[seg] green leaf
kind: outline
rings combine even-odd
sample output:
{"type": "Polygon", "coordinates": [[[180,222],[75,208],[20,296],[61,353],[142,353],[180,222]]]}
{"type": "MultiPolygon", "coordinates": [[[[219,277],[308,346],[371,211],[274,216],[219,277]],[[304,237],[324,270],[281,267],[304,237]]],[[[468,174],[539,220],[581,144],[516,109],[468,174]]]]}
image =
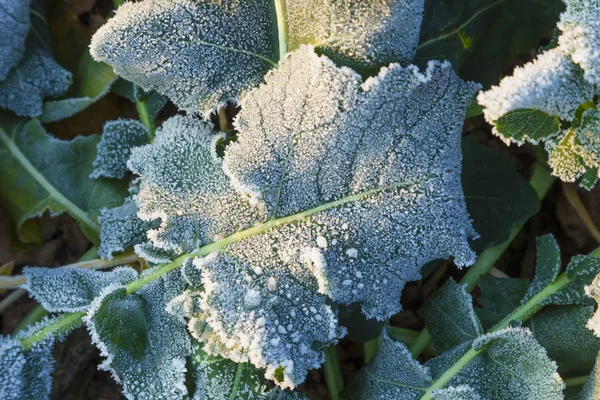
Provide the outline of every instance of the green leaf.
{"type": "Polygon", "coordinates": [[[477,314],[485,329],[491,328],[518,307],[528,290],[530,283],[528,279],[506,278],[496,278],[485,275],[480,278],[479,287],[482,293],[477,299],[482,308],[476,309],[477,314]]]}
{"type": "Polygon", "coordinates": [[[548,307],[535,314],[525,325],[533,332],[536,339],[548,352],[548,356],[558,364],[558,371],[562,377],[572,377],[587,374],[594,367],[596,356],[600,350],[600,339],[594,336],[593,332],[586,327],[586,323],[591,317],[594,310],[592,306],[570,306],[548,307]]]}
{"type": "Polygon", "coordinates": [[[106,358],[99,368],[110,371],[123,385],[123,392],[126,397],[143,400],[158,399],[181,399],[188,393],[185,384],[186,359],[191,353],[191,344],[184,325],[174,316],[168,313],[166,308],[169,301],[183,291],[185,284],[178,271],[166,275],[146,286],[134,294],[127,294],[126,290],[117,285],[107,288],[101,296],[97,298],[84,319],[92,337],[92,341],[106,358]]]}
{"type": "Polygon", "coordinates": [[[152,120],[155,118],[168,101],[167,98],[154,91],[149,93],[133,83],[122,78],[119,78],[111,87],[112,92],[120,96],[129,99],[132,103],[141,102],[145,102],[148,109],[149,116],[152,120]]]}
{"type": "Polygon", "coordinates": [[[98,178],[102,177],[122,179],[128,170],[126,165],[133,147],[141,146],[150,142],[150,138],[149,133],[142,123],[136,120],[123,119],[113,120],[105,123],[101,137],[97,147],[97,154],[93,164],[94,169],[90,175],[91,178],[98,178]]]}
{"type": "Polygon", "coordinates": [[[553,235],[549,234],[536,239],[536,268],[535,277],[527,292],[521,301],[521,305],[540,292],[557,278],[561,268],[561,264],[560,249],[553,235]]]}
{"type": "Polygon", "coordinates": [[[531,0],[460,0],[445,2],[434,0],[426,0],[420,38],[415,62],[422,67],[430,59],[449,60],[462,78],[481,82],[485,88],[497,83],[501,77],[509,61],[537,46],[542,35],[553,28],[564,6],[560,0],[551,0],[541,3],[531,0]]]}
{"type": "Polygon", "coordinates": [[[516,142],[523,142],[527,141],[536,142],[558,135],[561,131],[560,122],[558,116],[551,116],[541,111],[533,109],[518,109],[507,113],[499,118],[495,123],[495,128],[502,136],[510,139],[516,142]]]}
{"type": "Polygon", "coordinates": [[[468,212],[473,220],[473,227],[480,237],[472,241],[472,248],[478,253],[489,247],[505,242],[514,226],[525,222],[539,211],[539,201],[537,195],[531,186],[515,169],[513,161],[494,149],[478,144],[471,135],[463,138],[463,164],[462,183],[468,212]]]}
{"type": "Polygon", "coordinates": [[[39,121],[33,120],[23,125],[22,121],[9,124],[10,120],[2,116],[2,125],[7,131],[0,128],[0,169],[3,177],[0,183],[0,193],[4,203],[15,222],[20,239],[24,242],[29,241],[22,231],[27,220],[48,211],[53,215],[67,212],[78,221],[84,232],[93,243],[98,244],[100,229],[95,220],[103,207],[112,207],[121,204],[126,194],[125,182],[104,180],[106,179],[93,180],[88,177],[92,169],[92,161],[95,157],[95,148],[99,139],[98,136],[78,137],[70,141],[63,141],[46,134],[39,121]]]}
{"type": "Polygon", "coordinates": [[[419,310],[419,314],[423,317],[435,347],[436,353],[442,353],[451,349],[464,342],[475,339],[483,333],[481,324],[474,311],[471,296],[465,291],[464,287],[457,284],[451,277],[443,286],[430,297],[426,301],[419,310]]]}
{"type": "Polygon", "coordinates": [[[567,266],[566,275],[572,282],[545,300],[544,304],[548,305],[552,304],[561,305],[586,304],[590,303],[589,299],[586,295],[586,286],[591,284],[593,286],[592,282],[600,272],[600,258],[592,255],[587,255],[583,256],[579,255],[572,258],[567,266]]]}
{"type": "Polygon", "coordinates": [[[24,53],[26,40],[30,27],[30,22],[29,1],[17,0],[8,0],[1,3],[0,8],[0,35],[3,39],[2,47],[0,45],[0,81],[4,81],[8,75],[9,71],[18,64],[24,53]]]}
{"type": "Polygon", "coordinates": [[[146,89],[152,89],[167,96],[178,106],[187,111],[207,114],[228,100],[239,100],[251,88],[261,83],[265,74],[282,60],[287,50],[295,50],[304,44],[313,44],[320,51],[343,63],[372,70],[391,62],[409,63],[412,59],[417,40],[423,4],[422,0],[383,2],[357,2],[286,0],[269,1],[257,0],[223,4],[212,1],[185,2],[172,0],[151,0],[138,3],[126,3],[117,10],[116,16],[107,22],[93,37],[91,47],[92,55],[98,60],[112,65],[118,74],[146,89]]]}
{"type": "Polygon", "coordinates": [[[103,63],[94,61],[86,49],[81,55],[77,69],[73,75],[73,84],[69,90],[62,99],[48,101],[43,104],[43,111],[40,118],[42,122],[46,123],[58,121],[72,116],[92,105],[109,92],[111,86],[117,78],[111,67],[103,63]]]}
{"type": "Polygon", "coordinates": [[[340,325],[344,326],[348,331],[345,337],[345,339],[358,343],[362,343],[376,339],[380,336],[382,329],[386,322],[373,319],[367,319],[360,309],[360,305],[354,304],[352,305],[340,305],[338,308],[338,318],[340,325]]]}
{"type": "Polygon", "coordinates": [[[395,65],[365,83],[348,68],[337,68],[328,58],[317,56],[310,47],[304,47],[287,58],[266,79],[265,84],[246,95],[235,123],[240,133],[237,142],[226,147],[223,165],[213,149],[219,137],[212,134],[210,125],[187,117],[174,117],[163,124],[152,144],[134,149],[128,166],[141,177],[138,215],[145,220],[161,217],[161,227],[148,235],[155,246],[166,250],[193,251],[202,246],[195,266],[201,269],[204,288],[202,308],[214,333],[209,340],[222,356],[238,362],[248,362],[265,369],[268,379],[283,369],[282,387],[291,387],[303,381],[306,371],[323,363],[322,347],[335,342],[341,333],[327,297],[341,304],[360,303],[367,318],[384,319],[401,309],[399,300],[405,281],[418,279],[420,267],[428,261],[453,255],[460,266],[475,261],[467,243],[470,228],[460,185],[460,127],[476,86],[457,79],[449,64],[432,63],[425,73],[395,65]]]}
{"type": "Polygon", "coordinates": [[[577,400],[596,400],[600,395],[600,355],[598,355],[593,369],[588,378],[581,392],[577,398],[577,400]]]}

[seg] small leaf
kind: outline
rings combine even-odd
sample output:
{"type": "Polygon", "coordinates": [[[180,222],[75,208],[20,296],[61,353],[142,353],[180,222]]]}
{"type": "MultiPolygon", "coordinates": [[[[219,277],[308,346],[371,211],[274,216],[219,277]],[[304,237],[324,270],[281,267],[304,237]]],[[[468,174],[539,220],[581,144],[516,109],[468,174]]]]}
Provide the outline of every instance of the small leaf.
{"type": "Polygon", "coordinates": [[[142,123],[136,120],[117,119],[119,120],[106,122],[98,145],[96,158],[93,163],[94,169],[90,175],[91,178],[107,177],[108,178],[123,178],[127,170],[127,161],[131,153],[131,148],[147,144],[150,140],[149,133],[142,123]]]}
{"type": "Polygon", "coordinates": [[[5,80],[10,70],[18,64],[24,53],[26,40],[30,27],[30,2],[22,0],[5,0],[0,5],[0,37],[2,37],[3,42],[0,48],[0,82],[5,80]]]}
{"type": "Polygon", "coordinates": [[[163,399],[180,399],[187,395],[185,384],[186,359],[191,353],[191,344],[184,326],[177,318],[166,311],[167,302],[183,291],[185,285],[178,271],[174,271],[145,286],[134,294],[126,294],[125,290],[117,285],[107,288],[102,295],[95,300],[85,319],[92,341],[100,350],[105,359],[99,368],[110,371],[122,384],[124,395],[129,398],[144,400],[163,399]]]}
{"type": "Polygon", "coordinates": [[[515,169],[513,161],[494,149],[477,143],[472,136],[463,137],[462,151],[463,155],[463,165],[462,182],[468,212],[473,221],[473,227],[480,237],[471,242],[472,249],[479,253],[485,249],[502,243],[508,240],[512,228],[517,224],[524,223],[539,211],[539,199],[531,186],[515,169]]]}
{"type": "Polygon", "coordinates": [[[558,116],[551,116],[541,111],[533,109],[518,109],[505,114],[495,121],[495,128],[502,136],[510,139],[516,142],[524,142],[529,140],[533,142],[537,142],[555,136],[561,132],[560,122],[558,116]]]}
{"type": "Polygon", "coordinates": [[[436,353],[442,353],[455,347],[460,344],[470,340],[474,340],[483,333],[482,327],[475,313],[472,302],[471,296],[465,291],[464,287],[457,284],[451,277],[443,286],[430,297],[426,301],[419,310],[419,314],[423,317],[435,347],[436,353]]]}
{"type": "Polygon", "coordinates": [[[32,120],[24,125],[22,121],[10,127],[10,131],[6,132],[0,128],[0,169],[2,176],[0,183],[0,194],[17,227],[17,231],[22,241],[27,241],[27,237],[23,237],[21,230],[28,219],[38,216],[47,211],[52,215],[67,212],[78,221],[84,232],[92,242],[98,244],[100,229],[95,220],[103,207],[113,207],[122,203],[126,193],[125,182],[111,181],[104,179],[94,180],[89,178],[98,140],[97,136],[78,137],[70,141],[63,141],[46,134],[38,120],[32,120]]]}
{"type": "Polygon", "coordinates": [[[596,359],[595,365],[586,382],[581,392],[577,398],[577,400],[597,400],[600,396],[600,353],[596,359]]]}
{"type": "Polygon", "coordinates": [[[112,284],[125,284],[135,279],[138,275],[136,271],[128,267],[120,267],[109,272],[72,268],[38,268],[26,267],[23,273],[27,280],[27,284],[23,288],[29,291],[30,295],[44,307],[48,312],[66,312],[85,311],[104,288],[112,284]]]}
{"type": "Polygon", "coordinates": [[[557,277],[560,271],[561,265],[560,249],[553,235],[548,235],[538,237],[536,241],[536,268],[535,277],[527,292],[521,301],[521,304],[523,304],[541,291],[545,287],[554,281],[557,277]]]}
{"type": "Polygon", "coordinates": [[[564,305],[589,304],[589,299],[585,294],[585,286],[591,284],[594,279],[600,272],[600,257],[588,255],[579,255],[572,258],[567,266],[566,274],[569,279],[574,281],[544,300],[542,304],[549,305],[551,304],[564,305]]]}

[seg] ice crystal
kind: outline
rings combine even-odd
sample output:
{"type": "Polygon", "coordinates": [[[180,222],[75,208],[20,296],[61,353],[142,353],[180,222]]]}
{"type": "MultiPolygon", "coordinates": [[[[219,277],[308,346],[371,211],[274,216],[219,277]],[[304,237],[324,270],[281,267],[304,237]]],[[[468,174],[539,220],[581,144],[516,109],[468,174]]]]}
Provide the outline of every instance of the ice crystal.
{"type": "Polygon", "coordinates": [[[27,280],[23,288],[29,291],[30,295],[48,311],[53,312],[66,312],[85,311],[105,287],[114,284],[125,284],[135,279],[138,275],[136,271],[128,267],[121,267],[109,272],[91,270],[76,268],[46,268],[26,267],[23,273],[27,280]]]}
{"type": "Polygon", "coordinates": [[[90,175],[91,178],[98,178],[102,176],[110,178],[122,178],[127,171],[127,161],[131,153],[131,148],[147,144],[150,140],[149,133],[142,123],[136,120],[119,119],[105,123],[98,147],[97,156],[93,163],[94,169],[90,175]]]}
{"type": "Polygon", "coordinates": [[[456,387],[453,387],[437,390],[432,393],[432,399],[435,400],[481,400],[481,397],[476,393],[474,389],[466,385],[460,385],[456,387]]]}
{"type": "Polygon", "coordinates": [[[24,53],[26,40],[30,27],[30,0],[0,0],[0,37],[4,38],[0,44],[0,81],[5,80],[10,70],[17,65],[24,53]]]}
{"type": "Polygon", "coordinates": [[[110,64],[116,73],[148,90],[153,89],[167,96],[178,106],[192,112],[208,112],[218,105],[230,99],[235,99],[245,90],[259,83],[268,69],[272,68],[277,58],[277,46],[274,31],[273,5],[268,1],[252,0],[226,2],[179,0],[148,0],[138,3],[124,3],[118,10],[115,16],[99,29],[92,39],[91,52],[95,59],[110,64]]]}

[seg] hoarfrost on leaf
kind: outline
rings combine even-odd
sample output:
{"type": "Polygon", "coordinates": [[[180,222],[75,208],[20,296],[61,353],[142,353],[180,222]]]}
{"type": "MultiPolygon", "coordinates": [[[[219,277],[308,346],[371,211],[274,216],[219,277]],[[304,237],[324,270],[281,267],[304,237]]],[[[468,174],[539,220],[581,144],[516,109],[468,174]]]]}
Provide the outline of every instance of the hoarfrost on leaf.
{"type": "Polygon", "coordinates": [[[561,14],[560,19],[557,26],[562,33],[558,39],[559,45],[562,50],[569,54],[574,62],[581,66],[584,71],[584,76],[586,80],[592,84],[596,85],[600,84],[600,3],[596,0],[564,0],[566,7],[566,11],[561,14]]]}
{"type": "Polygon", "coordinates": [[[470,387],[466,385],[460,385],[456,387],[453,387],[437,390],[432,393],[432,399],[435,400],[481,400],[481,397],[470,387]]]}
{"type": "Polygon", "coordinates": [[[24,53],[26,41],[30,27],[30,0],[0,0],[0,37],[4,38],[0,44],[0,82],[5,80],[10,70],[17,65],[24,53]]]}
{"type": "MultiPolygon", "coordinates": [[[[600,275],[598,275],[589,286],[585,287],[585,292],[589,297],[593,298],[596,302],[600,304],[600,275]]],[[[586,325],[588,329],[592,330],[597,337],[600,337],[600,312],[597,311],[589,320],[586,325]]]]}
{"type": "Polygon", "coordinates": [[[69,267],[57,268],[26,267],[23,273],[27,280],[23,288],[49,312],[74,312],[87,310],[92,302],[106,287],[114,284],[123,285],[137,278],[139,273],[128,267],[120,267],[108,272],[69,267]]]}
{"type": "Polygon", "coordinates": [[[556,279],[560,271],[561,265],[560,249],[553,235],[549,234],[541,237],[538,237],[536,241],[536,264],[535,277],[524,297],[521,300],[521,304],[523,304],[541,291],[556,279]]]}
{"type": "Polygon", "coordinates": [[[220,104],[231,99],[237,99],[242,92],[259,83],[266,72],[275,65],[278,58],[272,3],[264,0],[251,0],[228,2],[179,0],[147,0],[139,3],[124,3],[112,18],[95,33],[90,46],[93,57],[112,66],[117,74],[148,90],[153,89],[169,97],[177,106],[191,112],[209,112],[220,104]]]}
{"type": "Polygon", "coordinates": [[[142,123],[137,120],[119,119],[105,123],[98,145],[96,158],[93,163],[94,169],[90,175],[91,178],[95,178],[104,177],[121,179],[127,171],[127,161],[131,153],[131,148],[147,144],[150,140],[149,133],[142,123]]]}
{"type": "Polygon", "coordinates": [[[133,294],[127,294],[125,289],[116,285],[106,288],[100,296],[95,299],[84,319],[93,341],[106,359],[99,367],[111,372],[116,381],[122,384],[125,397],[129,399],[168,399],[179,400],[188,394],[185,384],[186,359],[191,353],[191,344],[184,325],[174,316],[168,313],[166,309],[168,302],[184,290],[185,284],[179,271],[174,271],[152,282],[133,294]]]}

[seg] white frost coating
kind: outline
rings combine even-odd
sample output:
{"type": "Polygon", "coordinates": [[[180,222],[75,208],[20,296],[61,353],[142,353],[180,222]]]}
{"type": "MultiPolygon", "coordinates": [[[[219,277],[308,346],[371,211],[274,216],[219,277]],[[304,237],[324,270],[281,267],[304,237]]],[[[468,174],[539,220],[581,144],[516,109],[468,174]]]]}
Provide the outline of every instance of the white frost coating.
{"type": "Polygon", "coordinates": [[[8,75],[4,81],[0,83],[0,107],[8,109],[20,116],[29,117],[36,117],[42,115],[42,104],[45,98],[58,96],[64,93],[70,85],[72,78],[71,73],[61,67],[47,51],[40,49],[33,45],[28,44],[27,52],[19,63],[8,75]]]}
{"type": "Polygon", "coordinates": [[[369,318],[385,319],[400,309],[400,294],[406,281],[418,279],[420,267],[429,260],[454,256],[459,266],[474,263],[474,255],[468,247],[467,240],[472,231],[464,203],[460,180],[460,133],[466,107],[477,88],[476,84],[466,83],[456,77],[449,63],[432,62],[423,74],[414,67],[403,68],[393,64],[365,83],[350,69],[336,67],[327,57],[318,57],[309,46],[288,55],[278,68],[267,75],[266,82],[242,99],[242,110],[234,123],[240,132],[238,141],[227,146],[223,166],[236,190],[253,197],[245,188],[253,188],[272,217],[280,218],[348,197],[357,196],[355,200],[321,211],[297,224],[268,233],[277,244],[279,257],[298,251],[289,245],[297,238],[306,242],[301,248],[316,247],[323,251],[332,299],[343,304],[363,302],[363,310],[369,318]],[[357,249],[356,258],[346,253],[347,248],[357,249]],[[358,280],[356,272],[361,272],[363,278],[358,280]]]}
{"type": "Polygon", "coordinates": [[[521,300],[521,304],[523,304],[543,290],[544,288],[555,280],[560,272],[561,264],[560,249],[556,240],[553,235],[549,234],[544,236],[537,238],[536,249],[536,264],[535,277],[524,297],[521,300]]]}
{"type": "Polygon", "coordinates": [[[578,64],[583,68],[585,79],[592,84],[596,85],[600,84],[600,2],[597,0],[563,0],[567,7],[565,12],[561,14],[560,19],[557,26],[562,32],[558,39],[560,48],[571,56],[574,62],[578,64]]]}
{"type": "MultiPolygon", "coordinates": [[[[598,275],[590,285],[585,287],[585,291],[586,295],[594,299],[598,303],[600,304],[600,275],[598,275]]],[[[588,329],[592,330],[597,337],[600,337],[600,312],[596,311],[593,316],[589,320],[586,325],[588,329]]]]}
{"type": "Polygon", "coordinates": [[[131,149],[148,143],[150,139],[148,131],[139,120],[117,119],[119,120],[109,121],[104,124],[103,131],[99,142],[97,146],[97,154],[93,164],[94,169],[90,175],[91,178],[107,177],[121,179],[127,171],[127,161],[131,153],[131,149]]]}
{"type": "Polygon", "coordinates": [[[349,0],[285,0],[289,48],[294,51],[302,44],[313,44],[330,57],[345,64],[349,63],[361,67],[369,67],[396,62],[406,65],[411,63],[414,57],[419,37],[424,5],[424,0],[395,0],[373,1],[349,0]]]}
{"type": "Polygon", "coordinates": [[[268,60],[277,60],[277,47],[271,2],[259,0],[249,0],[229,2],[178,0],[147,0],[139,3],[128,2],[119,7],[115,16],[99,29],[92,38],[90,49],[93,57],[112,66],[116,73],[147,90],[153,89],[167,96],[179,107],[191,112],[209,112],[227,100],[236,98],[248,88],[258,84],[264,75],[274,65],[268,60]]]}
{"type": "Polygon", "coordinates": [[[24,385],[24,381],[22,376],[22,372],[26,362],[22,347],[19,341],[7,336],[0,336],[0,398],[8,400],[20,400],[24,385]]]}
{"type": "Polygon", "coordinates": [[[144,221],[162,220],[159,228],[148,231],[148,237],[157,248],[179,252],[191,251],[201,246],[218,240],[224,236],[247,227],[262,214],[257,209],[235,194],[222,170],[221,161],[213,157],[214,137],[211,124],[189,117],[176,116],[166,121],[157,132],[152,144],[133,149],[127,166],[135,173],[141,176],[140,189],[136,199],[139,208],[138,215],[144,221]],[[237,216],[237,222],[227,216],[231,214],[237,216]]]}
{"type": "Polygon", "coordinates": [[[144,242],[146,239],[146,231],[159,227],[159,221],[142,221],[137,216],[137,206],[132,197],[128,197],[122,206],[109,209],[102,209],[98,221],[101,227],[100,237],[101,242],[97,253],[102,257],[111,260],[114,253],[123,251],[131,246],[144,242]]]}
{"type": "Polygon", "coordinates": [[[0,0],[0,37],[2,37],[2,41],[0,41],[0,81],[5,80],[11,68],[17,65],[24,53],[26,40],[30,27],[30,0],[0,0]]]}
{"type": "MultiPolygon", "coordinates": [[[[575,116],[576,109],[583,103],[593,97],[593,86],[583,80],[583,72],[580,67],[573,63],[569,56],[558,49],[552,49],[541,54],[533,61],[522,67],[516,67],[512,75],[503,79],[498,86],[494,86],[487,91],[479,93],[477,97],[478,103],[485,107],[483,111],[487,121],[492,124],[509,112],[521,109],[533,109],[542,111],[551,116],[557,116],[570,122],[575,116]]],[[[496,135],[501,135],[493,128],[496,135]]]]}
{"type": "Polygon", "coordinates": [[[26,267],[23,273],[28,282],[23,286],[30,294],[37,301],[49,312],[67,312],[86,311],[95,297],[99,295],[104,288],[113,284],[123,285],[137,278],[139,273],[129,267],[119,267],[109,272],[75,268],[46,268],[26,267]]]}
{"type": "Polygon", "coordinates": [[[432,392],[432,399],[435,400],[481,400],[481,397],[476,393],[474,389],[466,385],[458,385],[460,386],[447,388],[436,390],[432,392]]]}
{"type": "MultiPolygon", "coordinates": [[[[152,282],[130,296],[135,296],[143,302],[143,310],[145,325],[146,343],[141,354],[138,347],[135,355],[128,351],[140,343],[126,343],[127,339],[134,341],[140,339],[125,335],[120,338],[118,348],[106,338],[105,333],[111,329],[126,329],[126,324],[133,322],[113,320],[123,315],[116,316],[106,315],[102,308],[104,301],[114,302],[117,295],[124,296],[123,288],[115,285],[106,288],[100,296],[95,299],[84,319],[94,344],[100,349],[101,353],[106,359],[99,368],[110,371],[117,382],[122,383],[124,396],[129,399],[144,400],[179,400],[187,395],[185,384],[185,358],[191,354],[191,344],[185,328],[179,319],[167,312],[167,304],[184,290],[185,284],[178,271],[174,271],[152,282]]],[[[124,309],[123,313],[130,311],[134,313],[141,311],[124,309]]]]}
{"type": "Polygon", "coordinates": [[[589,298],[585,294],[585,289],[586,284],[590,284],[597,275],[600,274],[600,257],[585,255],[586,256],[579,255],[571,258],[567,266],[566,272],[568,277],[574,280],[573,282],[547,298],[541,303],[545,305],[551,305],[549,304],[560,305],[585,304],[589,302],[589,298]]]}
{"type": "MultiPolygon", "coordinates": [[[[313,247],[307,247],[301,251],[301,261],[311,269],[313,274],[317,281],[318,288],[318,292],[325,295],[330,295],[330,289],[328,285],[327,271],[326,266],[326,261],[324,256],[320,249],[313,247]]],[[[276,278],[269,278],[274,280],[276,278]]]]}

